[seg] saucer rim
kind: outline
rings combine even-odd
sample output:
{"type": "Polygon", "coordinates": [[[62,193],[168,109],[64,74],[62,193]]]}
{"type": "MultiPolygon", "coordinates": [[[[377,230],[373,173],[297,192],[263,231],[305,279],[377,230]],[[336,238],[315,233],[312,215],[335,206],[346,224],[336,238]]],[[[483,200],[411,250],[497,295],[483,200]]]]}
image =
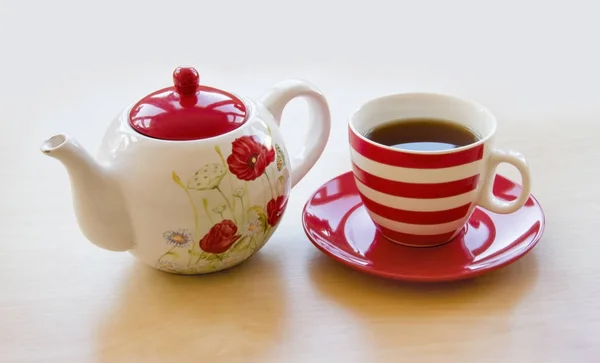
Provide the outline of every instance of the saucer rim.
{"type": "MultiPolygon", "coordinates": [[[[528,254],[540,241],[544,233],[546,225],[546,216],[541,204],[534,194],[530,192],[530,197],[538,207],[540,215],[540,222],[539,231],[520,253],[511,255],[503,261],[490,267],[478,269],[471,272],[437,275],[434,277],[421,275],[419,276],[411,275],[413,276],[400,275],[383,271],[376,271],[357,264],[353,264],[333,253],[329,252],[317,242],[313,238],[309,232],[305,216],[310,202],[323,187],[335,180],[352,173],[352,171],[347,171],[337,175],[322,183],[307,199],[302,210],[301,216],[302,220],[302,226],[306,236],[313,245],[323,254],[341,264],[347,268],[369,275],[396,281],[413,282],[425,282],[429,283],[448,282],[472,279],[491,272],[499,270],[518,261],[528,254]]],[[[521,184],[499,173],[495,173],[495,183],[497,178],[504,179],[509,182],[522,188],[521,184]]],[[[489,213],[494,213],[478,205],[477,207],[489,213]]],[[[446,244],[441,245],[422,248],[438,248],[446,244]]],[[[348,253],[338,248],[337,248],[340,252],[348,253]]],[[[414,248],[416,247],[401,246],[407,248],[414,248]]],[[[514,247],[508,250],[514,250],[514,247]]]]}

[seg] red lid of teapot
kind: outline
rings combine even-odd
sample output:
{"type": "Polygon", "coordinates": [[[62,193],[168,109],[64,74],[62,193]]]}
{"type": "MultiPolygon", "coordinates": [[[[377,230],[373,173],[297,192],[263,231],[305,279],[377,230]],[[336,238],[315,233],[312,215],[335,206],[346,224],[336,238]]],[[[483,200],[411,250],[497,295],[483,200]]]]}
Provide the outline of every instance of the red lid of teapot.
{"type": "Polygon", "coordinates": [[[177,67],[173,73],[173,86],[161,89],[146,96],[133,106],[129,115],[129,122],[132,128],[138,132],[152,138],[167,140],[195,140],[208,138],[224,134],[236,129],[246,122],[246,108],[243,102],[235,96],[227,92],[212,87],[200,85],[198,72],[193,67],[177,67]]]}

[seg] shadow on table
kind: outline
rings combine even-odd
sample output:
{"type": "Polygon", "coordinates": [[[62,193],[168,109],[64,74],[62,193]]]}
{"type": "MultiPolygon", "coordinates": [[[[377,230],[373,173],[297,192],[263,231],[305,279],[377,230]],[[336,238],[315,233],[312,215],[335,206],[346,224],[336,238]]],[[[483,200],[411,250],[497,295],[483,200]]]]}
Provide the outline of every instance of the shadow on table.
{"type": "Polygon", "coordinates": [[[500,349],[510,342],[510,334],[501,334],[513,327],[518,319],[514,310],[531,292],[538,275],[537,261],[533,253],[506,267],[473,279],[440,283],[410,283],[387,280],[358,272],[340,264],[315,251],[310,260],[309,273],[314,286],[323,295],[341,307],[347,309],[357,321],[357,327],[368,339],[366,344],[373,356],[373,361],[388,359],[394,360],[399,350],[407,349],[442,355],[449,352],[433,352],[437,349],[451,349],[455,352],[461,350],[468,354],[474,354],[474,344],[488,344],[491,350],[500,349]],[[509,339],[503,344],[502,339],[509,339]]]}
{"type": "Polygon", "coordinates": [[[114,306],[106,315],[98,331],[98,352],[101,362],[173,362],[194,361],[203,362],[259,360],[273,353],[285,324],[286,310],[284,286],[275,257],[263,253],[254,256],[243,264],[228,270],[201,276],[178,276],[155,270],[140,263],[134,264],[129,278],[123,287],[124,291],[117,294],[114,306]]]}

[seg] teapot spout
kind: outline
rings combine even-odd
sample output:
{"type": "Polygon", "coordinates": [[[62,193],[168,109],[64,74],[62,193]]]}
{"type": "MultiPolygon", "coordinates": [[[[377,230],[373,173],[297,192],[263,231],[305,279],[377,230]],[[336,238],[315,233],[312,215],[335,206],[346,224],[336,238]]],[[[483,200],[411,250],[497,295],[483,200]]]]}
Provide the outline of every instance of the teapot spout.
{"type": "Polygon", "coordinates": [[[74,139],[67,135],[59,134],[51,137],[43,142],[40,148],[43,153],[60,161],[66,169],[70,179],[73,203],[78,224],[85,237],[94,244],[104,249],[112,251],[127,251],[133,247],[134,238],[129,216],[125,203],[118,184],[107,168],[102,166],[74,139]]]}

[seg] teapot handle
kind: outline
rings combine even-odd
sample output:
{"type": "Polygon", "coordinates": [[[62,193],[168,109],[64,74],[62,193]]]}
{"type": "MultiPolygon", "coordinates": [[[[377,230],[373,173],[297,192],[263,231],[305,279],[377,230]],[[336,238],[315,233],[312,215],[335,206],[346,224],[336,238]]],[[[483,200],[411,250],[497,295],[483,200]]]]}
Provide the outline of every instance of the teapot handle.
{"type": "Polygon", "coordinates": [[[259,101],[273,116],[277,125],[280,126],[283,110],[290,101],[298,97],[302,97],[306,99],[310,111],[309,126],[310,131],[305,139],[304,146],[291,160],[291,187],[295,186],[308,172],[314,165],[321,155],[325,148],[329,137],[331,125],[331,118],[328,104],[325,98],[319,90],[314,86],[304,81],[291,79],[278,83],[265,93],[259,101]]]}

